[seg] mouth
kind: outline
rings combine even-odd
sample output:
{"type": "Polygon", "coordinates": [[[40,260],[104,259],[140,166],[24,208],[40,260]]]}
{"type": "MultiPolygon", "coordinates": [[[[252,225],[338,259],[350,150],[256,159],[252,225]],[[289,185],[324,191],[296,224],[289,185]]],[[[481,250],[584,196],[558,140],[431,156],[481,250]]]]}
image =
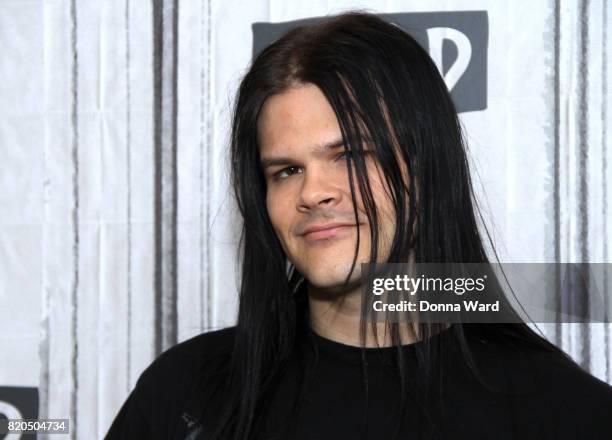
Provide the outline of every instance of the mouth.
{"type": "Polygon", "coordinates": [[[311,241],[315,241],[331,239],[350,231],[354,229],[360,225],[345,223],[340,224],[336,223],[331,223],[324,225],[318,225],[312,226],[308,228],[301,234],[306,240],[311,241]]]}

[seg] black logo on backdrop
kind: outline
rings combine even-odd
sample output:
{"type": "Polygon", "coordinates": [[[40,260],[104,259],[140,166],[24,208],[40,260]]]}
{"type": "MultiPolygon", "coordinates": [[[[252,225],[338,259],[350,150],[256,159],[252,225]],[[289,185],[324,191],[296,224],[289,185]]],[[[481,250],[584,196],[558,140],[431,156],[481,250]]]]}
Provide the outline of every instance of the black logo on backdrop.
{"type": "MultiPolygon", "coordinates": [[[[37,419],[39,402],[38,389],[31,387],[0,387],[0,419],[37,419]]],[[[21,435],[25,439],[32,439],[36,437],[35,435],[21,435]]],[[[0,433],[0,439],[5,438],[0,433]]]]}
{"type": "MultiPolygon", "coordinates": [[[[454,11],[451,12],[403,13],[379,14],[380,17],[402,28],[417,40],[428,52],[442,74],[459,112],[483,110],[487,108],[487,60],[488,38],[488,17],[486,11],[454,11]]],[[[321,18],[310,18],[296,21],[277,23],[253,23],[253,54],[258,54],[261,50],[288,30],[297,26],[318,20],[321,18]]]]}

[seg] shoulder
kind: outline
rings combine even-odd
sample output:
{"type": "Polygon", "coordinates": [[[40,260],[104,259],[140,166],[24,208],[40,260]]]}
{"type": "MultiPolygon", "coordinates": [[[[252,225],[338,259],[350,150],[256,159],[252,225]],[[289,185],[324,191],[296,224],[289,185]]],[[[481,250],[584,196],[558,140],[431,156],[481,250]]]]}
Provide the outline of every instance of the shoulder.
{"type": "Polygon", "coordinates": [[[594,376],[588,372],[563,351],[551,351],[529,348],[520,349],[514,348],[502,348],[494,346],[486,348],[482,344],[476,351],[489,370],[494,369],[502,372],[505,378],[518,378],[533,386],[532,391],[537,390],[545,394],[568,393],[577,398],[581,396],[599,396],[603,399],[612,402],[612,386],[594,376]]]}
{"type": "Polygon", "coordinates": [[[213,374],[217,366],[226,364],[231,354],[234,342],[235,328],[232,327],[202,334],[175,345],[158,356],[142,373],[130,395],[115,418],[106,438],[111,439],[144,438],[171,438],[181,420],[181,415],[197,391],[201,381],[213,374]]]}
{"type": "Polygon", "coordinates": [[[585,410],[598,412],[600,408],[605,408],[608,414],[612,414],[612,386],[591,374],[569,358],[552,353],[545,353],[535,357],[533,362],[538,366],[539,378],[542,384],[542,389],[551,395],[556,397],[564,396],[564,405],[579,412],[585,410]]]}
{"type": "Polygon", "coordinates": [[[537,366],[537,378],[540,383],[540,390],[535,401],[540,403],[542,419],[548,425],[554,426],[558,431],[558,438],[576,438],[587,439],[612,438],[612,421],[609,417],[612,413],[612,386],[589,373],[570,359],[561,354],[545,353],[534,357],[532,364],[537,366]]]}
{"type": "Polygon", "coordinates": [[[588,400],[592,403],[596,402],[601,404],[612,405],[612,386],[591,374],[567,355],[562,352],[545,352],[535,353],[531,352],[523,355],[522,365],[524,369],[529,368],[533,370],[542,391],[548,394],[554,395],[563,393],[566,397],[572,397],[576,403],[584,404],[583,400],[588,400]]]}
{"type": "Polygon", "coordinates": [[[148,382],[152,380],[159,384],[158,379],[165,378],[169,381],[173,377],[195,374],[220,358],[230,355],[233,347],[235,334],[235,327],[230,327],[201,334],[184,341],[170,348],[157,357],[141,375],[140,382],[148,382]]]}
{"type": "Polygon", "coordinates": [[[602,438],[612,434],[612,386],[589,373],[561,351],[490,349],[485,363],[489,371],[494,370],[497,379],[507,386],[507,403],[525,420],[530,420],[546,433],[556,433],[556,438],[602,438]]]}

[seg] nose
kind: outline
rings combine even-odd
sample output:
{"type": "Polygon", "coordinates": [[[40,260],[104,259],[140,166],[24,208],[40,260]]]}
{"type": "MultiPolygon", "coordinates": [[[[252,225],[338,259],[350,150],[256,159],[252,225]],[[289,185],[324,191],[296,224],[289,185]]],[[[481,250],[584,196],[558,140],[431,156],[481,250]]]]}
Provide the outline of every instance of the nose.
{"type": "Polygon", "coordinates": [[[332,177],[319,171],[316,171],[311,168],[309,172],[305,172],[303,180],[297,208],[301,212],[306,212],[317,208],[335,206],[341,201],[342,193],[339,188],[335,183],[332,177]]]}

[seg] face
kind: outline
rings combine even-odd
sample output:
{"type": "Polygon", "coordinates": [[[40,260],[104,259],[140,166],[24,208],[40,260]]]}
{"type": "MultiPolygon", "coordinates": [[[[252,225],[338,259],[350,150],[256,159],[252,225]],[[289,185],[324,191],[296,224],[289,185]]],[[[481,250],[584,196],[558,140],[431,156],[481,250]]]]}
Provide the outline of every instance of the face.
{"type": "MultiPolygon", "coordinates": [[[[258,123],[258,132],[261,163],[267,183],[267,208],[272,224],[288,258],[312,287],[322,290],[341,291],[352,264],[359,230],[359,245],[356,266],[351,277],[351,284],[358,283],[360,274],[360,264],[370,260],[370,230],[355,178],[358,219],[355,218],[350,189],[347,165],[347,155],[344,151],[340,127],[332,108],[319,88],[311,84],[296,86],[269,98],[264,105],[258,123]]],[[[364,143],[365,157],[369,181],[379,217],[379,238],[378,261],[386,261],[395,227],[393,207],[370,145],[364,143]]]]}

